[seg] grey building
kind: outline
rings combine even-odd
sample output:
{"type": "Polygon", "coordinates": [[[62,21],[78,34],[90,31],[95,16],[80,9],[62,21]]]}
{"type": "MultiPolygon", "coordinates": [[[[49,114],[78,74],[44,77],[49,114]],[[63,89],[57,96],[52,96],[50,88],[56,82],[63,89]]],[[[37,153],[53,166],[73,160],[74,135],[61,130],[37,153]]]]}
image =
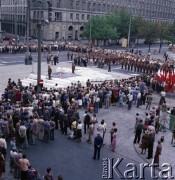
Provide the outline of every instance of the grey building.
{"type": "Polygon", "coordinates": [[[15,34],[15,30],[19,36],[25,36],[26,23],[26,19],[27,5],[26,0],[1,0],[1,19],[2,29],[3,31],[15,34]]]}
{"type": "MultiPolygon", "coordinates": [[[[154,21],[162,21],[173,22],[175,17],[175,0],[48,0],[42,0],[41,3],[37,0],[31,0],[30,7],[30,36],[37,37],[37,24],[39,20],[41,14],[42,30],[42,37],[44,40],[73,39],[81,39],[84,28],[84,23],[88,21],[92,15],[102,15],[108,13],[113,12],[123,7],[124,8],[131,12],[133,16],[141,16],[147,19],[151,19],[154,21]]],[[[15,18],[17,22],[18,35],[25,35],[26,19],[26,14],[27,0],[2,0],[2,15],[1,19],[2,25],[2,30],[9,32],[14,33],[15,29],[15,18]]]]}

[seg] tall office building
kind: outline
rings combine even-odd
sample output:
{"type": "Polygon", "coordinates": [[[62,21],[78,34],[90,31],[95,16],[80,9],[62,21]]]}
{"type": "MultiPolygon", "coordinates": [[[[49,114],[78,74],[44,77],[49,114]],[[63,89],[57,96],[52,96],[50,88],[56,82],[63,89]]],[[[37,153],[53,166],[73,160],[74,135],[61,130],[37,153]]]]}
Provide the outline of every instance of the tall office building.
{"type": "MultiPolygon", "coordinates": [[[[154,21],[164,21],[173,22],[175,17],[175,0],[48,0],[41,0],[43,1],[35,0],[29,0],[31,5],[30,6],[30,35],[37,38],[37,24],[41,16],[42,28],[42,37],[44,40],[73,39],[81,39],[84,28],[84,23],[88,21],[92,15],[102,15],[108,13],[113,12],[123,7],[125,9],[131,12],[133,16],[141,16],[147,19],[151,19],[154,21]]],[[[17,21],[18,26],[18,34],[23,35],[25,34],[26,20],[26,14],[27,0],[2,0],[2,30],[14,33],[15,21],[15,16],[17,21]]]]}

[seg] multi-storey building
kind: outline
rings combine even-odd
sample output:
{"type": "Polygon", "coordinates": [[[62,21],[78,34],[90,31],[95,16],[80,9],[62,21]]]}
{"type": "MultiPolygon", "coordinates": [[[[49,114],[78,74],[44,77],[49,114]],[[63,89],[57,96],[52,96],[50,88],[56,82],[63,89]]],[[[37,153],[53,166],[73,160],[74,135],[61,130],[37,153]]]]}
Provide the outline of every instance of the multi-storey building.
{"type": "Polygon", "coordinates": [[[23,36],[25,35],[26,23],[26,17],[27,5],[26,0],[1,0],[1,19],[2,29],[3,31],[15,34],[15,30],[17,34],[23,36]]]}
{"type": "MultiPolygon", "coordinates": [[[[0,1],[0,20],[1,18],[1,0],[0,1]]],[[[0,40],[1,38],[1,20],[0,22],[0,40]]]]}
{"type": "MultiPolygon", "coordinates": [[[[151,19],[154,21],[164,21],[173,22],[175,17],[175,0],[41,0],[28,0],[31,2],[30,11],[30,35],[37,38],[37,24],[39,21],[41,14],[42,30],[42,35],[43,39],[47,40],[66,39],[81,39],[84,28],[84,23],[88,21],[92,15],[102,15],[108,13],[113,12],[123,7],[125,9],[131,12],[133,16],[141,16],[147,19],[151,19]]],[[[25,34],[26,20],[26,14],[27,0],[3,0],[2,3],[2,29],[6,31],[14,33],[15,21],[15,16],[17,21],[18,26],[18,34],[25,34]]]]}

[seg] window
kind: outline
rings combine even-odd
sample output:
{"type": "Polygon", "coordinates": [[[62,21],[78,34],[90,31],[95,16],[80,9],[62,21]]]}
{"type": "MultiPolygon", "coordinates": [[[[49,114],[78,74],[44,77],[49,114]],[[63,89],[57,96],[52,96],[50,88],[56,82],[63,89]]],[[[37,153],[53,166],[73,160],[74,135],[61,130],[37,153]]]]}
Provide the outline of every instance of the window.
{"type": "Polygon", "coordinates": [[[76,20],[79,20],[79,14],[76,14],[76,20]]]}
{"type": "Polygon", "coordinates": [[[87,8],[88,11],[90,11],[90,3],[89,1],[87,8]]]}
{"type": "Polygon", "coordinates": [[[70,19],[73,20],[73,13],[70,13],[70,19]]]}
{"type": "Polygon", "coordinates": [[[87,16],[87,20],[89,20],[90,19],[90,15],[88,14],[87,16]]]}
{"type": "Polygon", "coordinates": [[[36,11],[34,11],[33,14],[33,19],[37,18],[36,17],[36,11]]]}
{"type": "Polygon", "coordinates": [[[84,0],[82,3],[82,10],[86,10],[85,9],[86,4],[84,0]]]}
{"type": "Polygon", "coordinates": [[[58,12],[55,12],[55,21],[61,21],[62,19],[62,13],[58,12]]]}
{"type": "Polygon", "coordinates": [[[61,0],[57,0],[57,6],[56,4],[57,8],[59,8],[61,7],[61,0]]]}
{"type": "Polygon", "coordinates": [[[77,1],[76,4],[76,9],[79,9],[79,1],[77,1]]]}
{"type": "Polygon", "coordinates": [[[55,39],[59,39],[59,32],[55,32],[55,39]]]}
{"type": "Polygon", "coordinates": [[[70,9],[73,9],[74,5],[74,1],[72,0],[70,4],[70,9]]]}
{"type": "Polygon", "coordinates": [[[82,14],[81,17],[82,20],[84,20],[84,16],[86,15],[82,14]]]}
{"type": "Polygon", "coordinates": [[[99,3],[97,7],[97,10],[100,11],[101,11],[101,4],[99,3]]]}

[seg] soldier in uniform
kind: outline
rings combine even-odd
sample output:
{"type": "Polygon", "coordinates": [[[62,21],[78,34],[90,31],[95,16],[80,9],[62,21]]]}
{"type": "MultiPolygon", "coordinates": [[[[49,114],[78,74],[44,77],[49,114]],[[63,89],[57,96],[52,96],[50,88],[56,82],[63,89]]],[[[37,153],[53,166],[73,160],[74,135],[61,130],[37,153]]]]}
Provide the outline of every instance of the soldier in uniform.
{"type": "Polygon", "coordinates": [[[126,59],[125,60],[125,71],[127,68],[127,63],[128,63],[126,59]]]}
{"type": "Polygon", "coordinates": [[[75,71],[75,65],[73,61],[72,63],[72,71],[73,75],[75,71]]]}
{"type": "Polygon", "coordinates": [[[128,58],[127,62],[128,60],[128,71],[130,71],[130,60],[128,58]]]}
{"type": "Polygon", "coordinates": [[[48,67],[48,75],[49,81],[51,79],[52,69],[49,65],[48,67]]]}

